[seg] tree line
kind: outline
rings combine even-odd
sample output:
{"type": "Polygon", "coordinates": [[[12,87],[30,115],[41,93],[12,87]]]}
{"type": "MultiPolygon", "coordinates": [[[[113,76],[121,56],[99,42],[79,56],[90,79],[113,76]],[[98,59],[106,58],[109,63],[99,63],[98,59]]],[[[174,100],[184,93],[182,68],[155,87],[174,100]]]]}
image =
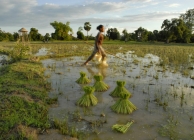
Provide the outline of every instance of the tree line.
{"type": "MultiPolygon", "coordinates": [[[[106,31],[105,35],[105,39],[110,40],[132,41],[142,41],[140,42],[153,41],[163,42],[170,43],[168,42],[187,43],[194,43],[194,9],[191,9],[180,15],[179,18],[165,19],[162,24],[161,26],[161,30],[148,31],[148,30],[142,27],[140,27],[134,31],[135,32],[130,33],[125,29],[120,33],[117,28],[110,28],[106,31]]],[[[50,23],[50,24],[55,30],[55,32],[50,34],[46,33],[45,35],[41,35],[36,28],[31,28],[29,33],[28,35],[30,40],[33,41],[38,41],[59,40],[93,40],[96,38],[93,36],[88,34],[92,27],[90,23],[91,22],[85,22],[83,26],[84,27],[79,27],[77,33],[76,31],[77,36],[75,37],[71,34],[73,34],[73,30],[70,26],[70,22],[68,22],[64,23],[55,21],[50,23]],[[87,36],[84,36],[83,30],[87,31],[87,36]]],[[[0,41],[15,41],[18,39],[19,35],[16,31],[12,34],[8,32],[2,31],[0,28],[0,41]]]]}
{"type": "Polygon", "coordinates": [[[115,28],[108,29],[106,36],[107,36],[109,40],[112,39],[112,40],[119,39],[125,41],[143,41],[141,42],[150,41],[157,41],[169,43],[169,42],[186,43],[194,43],[194,9],[189,9],[191,10],[186,11],[186,13],[180,15],[179,18],[165,19],[162,24],[161,26],[161,30],[160,31],[156,30],[152,31],[148,31],[148,30],[141,27],[140,27],[132,33],[128,33],[126,29],[123,30],[121,35],[118,30],[115,28]]]}

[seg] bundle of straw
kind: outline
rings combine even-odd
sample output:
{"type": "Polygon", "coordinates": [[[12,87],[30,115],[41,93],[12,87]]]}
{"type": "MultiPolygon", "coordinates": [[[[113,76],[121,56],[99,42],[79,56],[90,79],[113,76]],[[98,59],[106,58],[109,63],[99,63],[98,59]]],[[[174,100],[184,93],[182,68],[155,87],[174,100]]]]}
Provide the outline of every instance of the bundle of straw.
{"type": "Polygon", "coordinates": [[[80,72],[80,78],[77,80],[75,81],[79,84],[86,84],[90,83],[90,80],[86,77],[86,73],[82,72],[80,72]]]}
{"type": "Polygon", "coordinates": [[[112,126],[112,129],[122,133],[126,133],[129,128],[134,122],[133,120],[124,125],[116,124],[112,126]]]}
{"type": "Polygon", "coordinates": [[[112,106],[111,105],[111,109],[117,113],[125,114],[129,114],[133,112],[133,111],[137,109],[129,100],[129,94],[126,94],[122,93],[122,97],[112,106]]]}
{"type": "Polygon", "coordinates": [[[90,86],[86,86],[82,89],[84,89],[85,93],[77,102],[77,105],[87,107],[96,105],[98,101],[97,99],[93,94],[95,90],[95,88],[90,86]]]}
{"type": "Polygon", "coordinates": [[[101,75],[94,75],[94,79],[96,80],[93,86],[95,89],[95,91],[100,92],[108,90],[109,86],[105,83],[101,80],[103,80],[103,76],[101,75]]]}
{"type": "Polygon", "coordinates": [[[121,97],[123,93],[124,94],[129,94],[129,98],[130,97],[132,96],[130,92],[124,87],[126,83],[125,81],[117,81],[117,86],[110,94],[111,96],[116,97],[121,97]]]}

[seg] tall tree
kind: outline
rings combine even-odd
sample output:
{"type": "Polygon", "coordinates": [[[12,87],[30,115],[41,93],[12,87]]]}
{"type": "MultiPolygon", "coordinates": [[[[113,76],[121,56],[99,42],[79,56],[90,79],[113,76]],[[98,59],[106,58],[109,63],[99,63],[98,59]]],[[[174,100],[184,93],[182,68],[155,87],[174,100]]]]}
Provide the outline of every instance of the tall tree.
{"type": "Polygon", "coordinates": [[[186,12],[185,14],[181,14],[180,17],[185,23],[191,32],[193,32],[194,30],[194,8],[192,9],[191,9],[187,11],[186,12]]]}
{"type": "Polygon", "coordinates": [[[59,22],[55,21],[49,24],[55,29],[55,33],[52,33],[52,37],[53,39],[62,40],[69,40],[71,39],[71,35],[73,32],[72,28],[70,26],[70,22],[66,22],[66,24],[65,24],[61,22],[59,22]]]}
{"type": "Polygon", "coordinates": [[[38,29],[34,28],[31,28],[29,34],[30,40],[33,41],[37,41],[41,38],[38,37],[40,36],[38,32],[38,29]]]}
{"type": "Polygon", "coordinates": [[[154,41],[157,41],[158,40],[159,32],[158,30],[154,30],[153,33],[154,37],[154,41]]]}
{"type": "Polygon", "coordinates": [[[148,31],[148,41],[155,41],[155,37],[153,33],[154,32],[148,31]]]}
{"type": "Polygon", "coordinates": [[[84,35],[82,31],[83,31],[83,27],[79,27],[77,33],[77,37],[78,39],[83,40],[84,39],[84,35]]]}
{"type": "Polygon", "coordinates": [[[107,35],[106,35],[109,39],[110,41],[110,39],[115,40],[120,39],[120,34],[118,30],[116,29],[118,28],[109,28],[107,31],[107,35]]]}
{"type": "Polygon", "coordinates": [[[44,37],[45,41],[48,41],[50,38],[50,34],[48,33],[46,33],[44,37]]]}
{"type": "Polygon", "coordinates": [[[145,29],[141,27],[139,27],[136,31],[135,29],[135,33],[138,41],[147,41],[148,39],[148,31],[145,29]]]}
{"type": "Polygon", "coordinates": [[[14,38],[12,34],[8,32],[2,31],[0,27],[0,41],[5,41],[3,40],[10,41],[14,41],[14,38]]]}
{"type": "Polygon", "coordinates": [[[167,19],[163,21],[161,28],[162,28],[165,33],[166,43],[170,43],[168,42],[172,40],[180,42],[184,42],[188,43],[190,41],[191,33],[191,32],[188,27],[183,21],[182,19],[173,18],[172,20],[171,18],[171,21],[167,19]]]}
{"type": "Polygon", "coordinates": [[[194,34],[192,34],[190,39],[191,43],[194,43],[194,34]]]}
{"type": "Polygon", "coordinates": [[[122,31],[123,35],[123,40],[126,41],[128,40],[128,34],[126,29],[125,29],[122,31]]]}
{"type": "Polygon", "coordinates": [[[90,22],[85,22],[84,24],[84,28],[87,32],[87,39],[88,37],[88,33],[91,29],[91,25],[90,22]]]}
{"type": "Polygon", "coordinates": [[[19,35],[18,32],[14,32],[13,35],[14,40],[17,41],[19,39],[19,35]]]}
{"type": "Polygon", "coordinates": [[[171,29],[172,25],[170,20],[167,19],[163,21],[161,28],[164,32],[165,34],[166,43],[169,43],[170,39],[172,38],[173,34],[171,32],[173,31],[171,29]]]}

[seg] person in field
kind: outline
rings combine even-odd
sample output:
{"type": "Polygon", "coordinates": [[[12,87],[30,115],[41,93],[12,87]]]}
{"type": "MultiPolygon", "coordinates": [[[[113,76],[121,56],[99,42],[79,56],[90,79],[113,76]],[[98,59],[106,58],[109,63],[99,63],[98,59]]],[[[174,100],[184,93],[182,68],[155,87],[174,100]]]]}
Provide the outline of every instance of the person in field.
{"type": "Polygon", "coordinates": [[[83,65],[82,63],[82,66],[87,65],[89,61],[91,61],[97,53],[101,55],[102,57],[101,61],[103,62],[106,56],[106,54],[103,48],[102,49],[102,45],[104,37],[102,33],[105,31],[103,30],[105,30],[103,25],[99,25],[97,28],[98,31],[99,29],[99,31],[96,37],[95,42],[94,49],[92,53],[89,57],[83,65]]]}

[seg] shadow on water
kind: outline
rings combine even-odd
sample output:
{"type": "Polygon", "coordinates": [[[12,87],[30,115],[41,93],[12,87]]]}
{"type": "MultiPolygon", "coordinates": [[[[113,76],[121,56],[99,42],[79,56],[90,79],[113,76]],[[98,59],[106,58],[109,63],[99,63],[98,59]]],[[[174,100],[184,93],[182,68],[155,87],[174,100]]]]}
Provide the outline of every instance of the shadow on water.
{"type": "MultiPolygon", "coordinates": [[[[194,114],[194,91],[193,87],[194,81],[189,77],[184,76],[179,72],[173,73],[170,67],[163,68],[159,66],[159,58],[151,54],[147,54],[144,58],[140,58],[131,52],[123,54],[116,54],[123,57],[128,60],[125,62],[110,55],[108,61],[109,67],[104,67],[100,66],[93,61],[91,62],[89,66],[83,67],[79,66],[84,62],[85,57],[75,57],[59,59],[53,59],[43,60],[42,62],[47,69],[46,70],[45,75],[47,75],[48,79],[52,86],[52,91],[48,94],[52,97],[58,97],[58,106],[50,109],[49,114],[50,118],[54,118],[63,119],[68,116],[69,117],[69,121],[72,126],[76,125],[77,129],[91,133],[87,140],[115,140],[119,139],[126,140],[168,140],[169,138],[176,139],[192,139],[194,127],[193,112],[194,114]],[[89,85],[93,86],[94,82],[93,77],[96,74],[101,74],[104,78],[104,82],[110,86],[109,90],[105,92],[95,92],[94,94],[98,99],[98,103],[96,106],[86,109],[75,105],[76,102],[84,93],[82,89],[83,85],[80,85],[75,82],[79,77],[79,72],[81,71],[85,72],[92,81],[89,85]],[[129,99],[138,109],[138,110],[129,115],[115,114],[110,108],[118,98],[113,98],[109,95],[111,91],[113,91],[116,86],[116,80],[122,80],[126,81],[126,88],[134,95],[129,99]],[[125,123],[131,120],[135,120],[135,122],[126,134],[122,134],[112,131],[111,126],[117,123],[125,123]],[[94,126],[86,122],[98,122],[97,121],[106,122],[99,126],[98,125],[94,126]],[[82,121],[74,120],[75,112],[81,116],[82,121]]],[[[192,70],[190,70],[190,74],[194,74],[192,70]]]]}

